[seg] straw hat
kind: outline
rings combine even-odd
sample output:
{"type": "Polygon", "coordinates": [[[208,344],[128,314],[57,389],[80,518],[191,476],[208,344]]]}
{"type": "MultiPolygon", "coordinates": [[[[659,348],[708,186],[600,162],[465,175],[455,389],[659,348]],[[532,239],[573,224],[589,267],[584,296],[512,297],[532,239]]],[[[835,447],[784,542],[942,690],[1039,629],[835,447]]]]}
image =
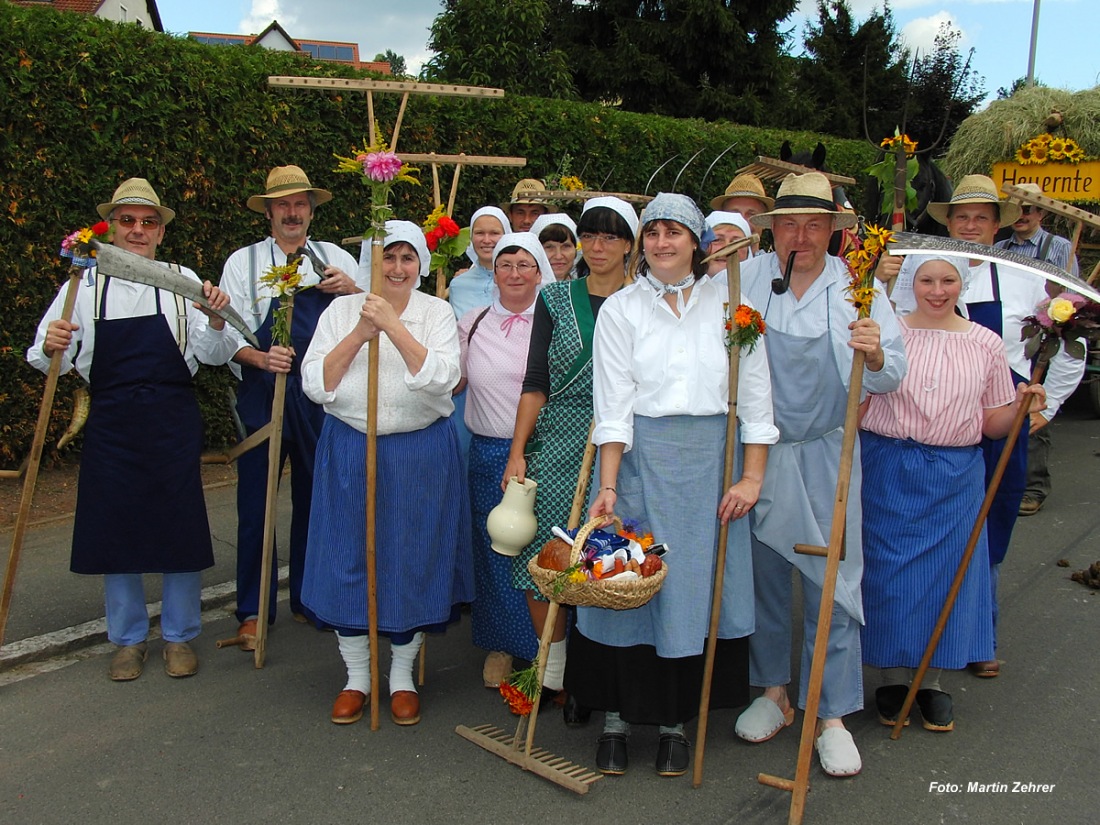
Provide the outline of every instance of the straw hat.
{"type": "Polygon", "coordinates": [[[267,178],[265,194],[251,196],[247,201],[247,205],[250,210],[261,213],[266,213],[267,201],[276,199],[304,192],[312,192],[315,196],[315,204],[320,205],[332,200],[332,193],[323,189],[312,187],[306,174],[300,167],[293,165],[272,168],[267,178]]]}
{"type": "Polygon", "coordinates": [[[175,216],[175,211],[162,205],[158,195],[152,186],[146,179],[134,177],[126,180],[115,190],[111,201],[97,206],[97,212],[103,219],[109,219],[111,213],[116,207],[124,205],[138,205],[152,207],[159,213],[163,225],[167,225],[175,216]]]}
{"type": "Polygon", "coordinates": [[[724,203],[727,199],[735,197],[744,197],[756,199],[763,204],[766,210],[774,209],[774,200],[766,196],[762,183],[758,177],[750,173],[742,173],[733,178],[723,194],[712,199],[710,203],[712,209],[721,210],[724,203]]]}
{"type": "Polygon", "coordinates": [[[974,174],[962,177],[949,202],[930,202],[927,206],[927,213],[940,224],[947,225],[949,208],[953,205],[976,203],[992,204],[998,207],[1000,227],[1011,226],[1020,216],[1022,211],[1020,204],[1001,200],[992,179],[984,175],[974,174]]]}
{"type": "Polygon", "coordinates": [[[510,206],[518,204],[529,204],[545,207],[548,213],[558,212],[560,210],[548,201],[533,199],[526,197],[527,193],[546,190],[544,182],[537,179],[522,179],[513,188],[510,201],[500,204],[500,208],[507,214],[510,210],[510,206]]]}
{"type": "Polygon", "coordinates": [[[819,172],[809,172],[801,175],[788,175],[782,182],[777,193],[774,208],[769,212],[753,216],[749,222],[754,226],[760,228],[772,228],[773,216],[826,214],[834,217],[834,228],[838,230],[853,227],[858,220],[854,213],[839,210],[833,200],[832,189],[829,179],[819,172]]]}

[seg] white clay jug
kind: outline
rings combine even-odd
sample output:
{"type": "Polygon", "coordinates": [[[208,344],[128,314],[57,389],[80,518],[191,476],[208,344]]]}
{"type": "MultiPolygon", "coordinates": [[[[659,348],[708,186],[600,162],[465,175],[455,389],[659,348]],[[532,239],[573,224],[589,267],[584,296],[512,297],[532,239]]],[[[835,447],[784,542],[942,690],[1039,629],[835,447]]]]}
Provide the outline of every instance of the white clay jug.
{"type": "Polygon", "coordinates": [[[534,506],[537,483],[529,478],[520,483],[515,476],[509,480],[501,502],[487,516],[487,530],[491,539],[491,546],[494,551],[504,556],[517,556],[533,539],[537,530],[537,522],[534,512],[534,506]]]}

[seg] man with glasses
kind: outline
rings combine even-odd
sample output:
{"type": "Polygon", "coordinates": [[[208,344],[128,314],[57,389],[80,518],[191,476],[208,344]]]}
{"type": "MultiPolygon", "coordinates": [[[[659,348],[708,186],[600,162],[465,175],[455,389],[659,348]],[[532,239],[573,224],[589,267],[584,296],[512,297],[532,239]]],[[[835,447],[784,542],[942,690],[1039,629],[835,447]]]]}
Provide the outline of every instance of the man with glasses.
{"type": "MultiPolygon", "coordinates": [[[[91,408],[84,434],[70,568],[75,573],[104,575],[107,636],[118,648],[108,668],[111,680],[128,681],[140,677],[147,654],[148,615],[141,574],[163,574],[161,627],[167,675],[187,677],[197,672],[198,660],[189,643],[201,630],[201,570],[213,565],[212,546],[201,482],[202,421],[191,381],[199,362],[212,360],[201,331],[225,327],[222,318],[170,292],[101,274],[93,265],[79,283],[71,322],[61,320],[67,286],[63,288],[41,321],[26,360],[46,373],[55,354],[61,353],[63,374],[74,368],[91,386],[91,408]]],[[[113,246],[153,261],[175,211],[161,205],[159,197],[147,180],[133,177],[120,185],[111,200],[96,209],[111,224],[113,246]]],[[[230,304],[227,296],[207,280],[202,288],[212,307],[220,309],[230,304]]],[[[196,273],[173,264],[162,264],[197,282],[196,273]]]]}
{"type": "MultiPolygon", "coordinates": [[[[291,613],[297,621],[305,621],[301,597],[312,490],[314,455],[324,416],[323,409],[309,400],[302,391],[298,363],[310,344],[321,313],[335,297],[369,290],[369,271],[360,276],[358,264],[350,254],[335,244],[310,239],[308,232],[316,207],[331,200],[331,192],[312,186],[303,169],[293,165],[273,168],[268,175],[265,192],[248,198],[247,208],[267,216],[271,234],[260,242],[236,250],[226,261],[220,283],[259,340],[260,348],[254,348],[232,328],[226,329],[227,346],[219,353],[240,381],[236,408],[248,435],[270,422],[275,373],[288,373],[280,466],[290,459],[292,511],[289,547],[291,613]],[[291,329],[292,347],[272,345],[273,302],[270,289],[259,280],[273,266],[282,266],[297,257],[306,290],[296,294],[291,329]],[[359,284],[355,277],[368,278],[359,284]]],[[[245,639],[240,649],[252,651],[258,615],[269,454],[265,446],[246,451],[238,460],[237,620],[241,623],[238,634],[245,639]]],[[[273,565],[270,581],[269,624],[275,621],[277,576],[273,565]]]]}
{"type": "MultiPolygon", "coordinates": [[[[1051,233],[1040,226],[1047,211],[1035,205],[1022,204],[1020,217],[1013,223],[1013,234],[1008,238],[998,242],[993,246],[1029,257],[1047,261],[1075,275],[1079,273],[1078,262],[1072,252],[1072,244],[1065,238],[1051,233]]],[[[1051,430],[1043,425],[1033,431],[1028,439],[1027,458],[1028,473],[1026,491],[1019,507],[1019,516],[1029,516],[1039,512],[1051,490],[1051,479],[1049,469],[1049,457],[1052,446],[1051,430]]],[[[1035,195],[1043,195],[1040,187],[1033,183],[1023,183],[1018,187],[1035,195]]]]}

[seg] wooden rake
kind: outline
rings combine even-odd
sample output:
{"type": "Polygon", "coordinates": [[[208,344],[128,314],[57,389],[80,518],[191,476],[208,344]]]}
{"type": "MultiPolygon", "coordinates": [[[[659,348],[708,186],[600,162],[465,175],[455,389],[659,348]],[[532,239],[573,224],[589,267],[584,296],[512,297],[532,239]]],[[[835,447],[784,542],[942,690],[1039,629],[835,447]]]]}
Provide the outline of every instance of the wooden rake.
{"type": "MultiPolygon", "coordinates": [[[[368,384],[365,470],[366,480],[366,571],[368,583],[368,615],[370,660],[370,730],[379,729],[379,692],[376,570],[377,440],[379,343],[377,336],[368,344],[368,384]]],[[[505,93],[502,89],[458,85],[360,79],[281,76],[269,76],[268,83],[272,88],[293,88],[323,91],[365,92],[368,114],[369,141],[372,146],[376,144],[377,132],[373,92],[398,93],[402,95],[389,146],[390,151],[396,152],[401,127],[409,96],[417,94],[487,98],[503,98],[505,93]]],[[[480,164],[522,166],[526,164],[525,158],[504,158],[476,159],[463,156],[441,156],[433,154],[399,154],[402,162],[429,162],[433,164],[433,175],[437,177],[436,163],[447,157],[457,165],[451,200],[452,205],[457,188],[458,170],[462,164],[484,160],[505,162],[480,164]]],[[[344,243],[359,241],[371,242],[371,292],[379,295],[382,282],[383,237],[361,237],[344,239],[344,243]]],[[[426,648],[426,643],[421,648],[419,683],[424,684],[426,648]]],[[[435,203],[440,204],[437,181],[435,203]]]]}
{"type": "MultiPolygon", "coordinates": [[[[720,525],[717,543],[717,551],[711,611],[704,663],[704,667],[699,709],[692,783],[692,788],[700,788],[702,780],[707,727],[723,587],[729,526],[728,521],[720,525]]],[[[731,487],[735,460],[740,346],[733,346],[729,348],[728,387],[728,408],[723,478],[723,492],[731,487]]],[[[731,318],[741,299],[739,250],[760,240],[756,234],[723,247],[703,261],[727,256],[728,307],[731,318]]]]}
{"type": "Polygon", "coordinates": [[[863,381],[865,353],[858,349],[853,355],[838,478],[828,547],[801,544],[795,545],[794,552],[825,557],[826,562],[808,690],[794,780],[761,773],[757,776],[760,783],[793,793],[788,821],[789,825],[798,825],[802,822],[809,785],[809,777],[826,656],[826,651],[831,625],[836,582],[840,563],[844,556],[846,513],[858,419],[858,410],[863,381]]]}
{"type": "MultiPolygon", "coordinates": [[[[462,724],[455,728],[457,734],[509,762],[578,794],[586,794],[593,783],[603,778],[602,774],[574,764],[543,749],[533,747],[540,701],[536,696],[529,716],[520,717],[514,735],[492,725],[486,724],[471,728],[462,724]]],[[[568,523],[570,530],[580,525],[596,448],[591,442],[591,427],[578,478],[568,523]]],[[[560,605],[558,601],[551,599],[542,631],[537,657],[540,691],[546,666],[546,661],[560,605]]]]}

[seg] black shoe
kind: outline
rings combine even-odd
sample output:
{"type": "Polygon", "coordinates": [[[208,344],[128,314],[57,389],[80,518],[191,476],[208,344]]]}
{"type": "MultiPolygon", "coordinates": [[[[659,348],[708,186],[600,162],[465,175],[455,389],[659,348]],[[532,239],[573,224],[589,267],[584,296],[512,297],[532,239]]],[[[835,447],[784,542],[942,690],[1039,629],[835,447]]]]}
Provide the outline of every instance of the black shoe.
{"type": "Polygon", "coordinates": [[[579,704],[574,695],[570,694],[563,705],[563,718],[566,726],[577,727],[585,725],[589,722],[592,710],[579,704]]]}
{"type": "Polygon", "coordinates": [[[605,732],[597,739],[596,767],[602,773],[608,775],[621,775],[625,773],[628,765],[627,736],[621,733],[605,732]]]}
{"type": "Polygon", "coordinates": [[[690,745],[682,733],[665,733],[660,735],[656,760],[656,769],[658,774],[662,776],[681,776],[687,771],[690,759],[690,745]]]}
{"type": "Polygon", "coordinates": [[[934,689],[922,689],[917,691],[916,700],[923,718],[923,727],[928,730],[945,732],[953,730],[954,726],[953,713],[953,704],[950,694],[934,689]]]}
{"type": "MultiPolygon", "coordinates": [[[[884,725],[892,727],[895,725],[902,708],[909,689],[907,685],[891,685],[878,688],[874,694],[880,722],[884,725]]],[[[910,719],[906,718],[903,726],[908,726],[910,719]]]]}

